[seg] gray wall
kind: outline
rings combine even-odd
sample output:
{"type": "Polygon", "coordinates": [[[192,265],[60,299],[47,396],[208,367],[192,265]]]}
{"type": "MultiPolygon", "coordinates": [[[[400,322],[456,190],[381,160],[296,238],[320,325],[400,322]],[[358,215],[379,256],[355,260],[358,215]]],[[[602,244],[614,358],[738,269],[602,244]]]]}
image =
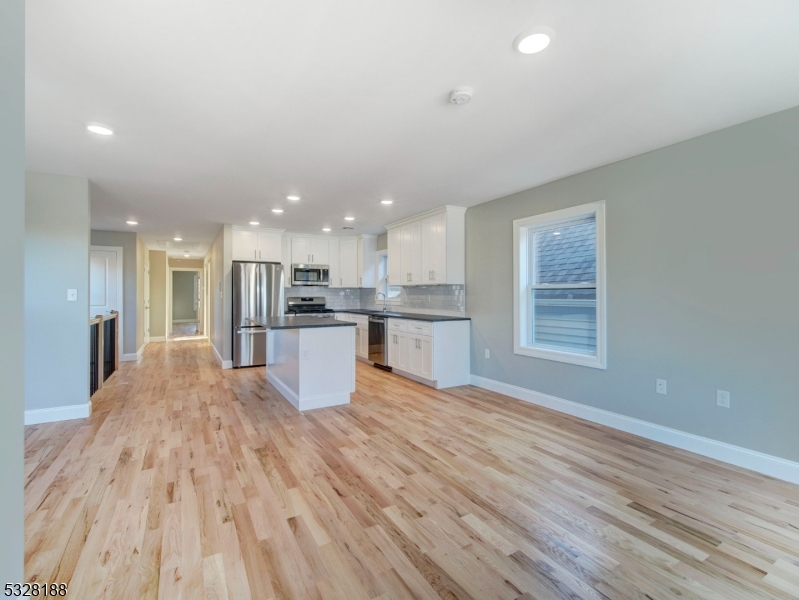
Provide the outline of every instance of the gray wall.
{"type": "Polygon", "coordinates": [[[27,365],[38,367],[26,369],[25,388],[25,409],[29,410],[86,404],[89,399],[88,365],[89,347],[89,246],[90,216],[89,181],[84,178],[30,172],[26,174],[25,255],[25,360],[27,365]],[[77,289],[77,301],[67,301],[67,289],[77,289]]]}
{"type": "Polygon", "coordinates": [[[799,394],[797,337],[799,328],[799,108],[795,108],[470,208],[466,214],[467,270],[467,308],[472,320],[472,373],[555,396],[795,461],[799,460],[799,394]],[[512,354],[512,220],[603,199],[606,203],[607,260],[608,368],[604,371],[512,354]],[[731,391],[730,410],[715,405],[716,389],[731,391]],[[655,395],[655,378],[668,380],[668,396],[655,395]],[[484,359],[485,348],[491,348],[492,359],[484,359]]]}
{"type": "Polygon", "coordinates": [[[387,233],[383,233],[378,235],[376,239],[376,250],[380,251],[381,250],[387,250],[388,247],[387,242],[387,233]]]}
{"type": "Polygon", "coordinates": [[[205,258],[205,262],[210,262],[210,313],[210,335],[212,343],[224,361],[232,361],[232,226],[224,224],[205,258]]]}
{"type": "Polygon", "coordinates": [[[138,276],[137,269],[137,234],[130,232],[91,230],[91,245],[104,246],[117,246],[123,248],[123,353],[131,354],[138,352],[137,337],[137,280],[138,276]]]}
{"type": "Polygon", "coordinates": [[[24,192],[24,0],[3,0],[0,4],[0,200],[0,254],[3,258],[0,264],[0,329],[0,380],[2,387],[3,416],[0,422],[0,539],[0,582],[23,582],[23,423],[24,401],[24,218],[25,203],[24,192]]]}
{"type": "Polygon", "coordinates": [[[197,319],[197,312],[194,307],[194,291],[198,274],[190,271],[175,271],[171,273],[173,278],[172,287],[172,320],[192,320],[197,319]]]}

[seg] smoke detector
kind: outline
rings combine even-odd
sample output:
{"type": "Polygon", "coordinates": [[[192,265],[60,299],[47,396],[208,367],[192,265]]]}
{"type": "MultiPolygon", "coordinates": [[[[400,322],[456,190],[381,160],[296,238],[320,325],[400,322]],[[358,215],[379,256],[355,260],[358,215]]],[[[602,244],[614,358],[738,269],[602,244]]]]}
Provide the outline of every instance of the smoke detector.
{"type": "Polygon", "coordinates": [[[451,91],[450,96],[450,102],[457,105],[463,105],[468,103],[471,101],[473,94],[473,89],[465,86],[460,86],[451,91]]]}

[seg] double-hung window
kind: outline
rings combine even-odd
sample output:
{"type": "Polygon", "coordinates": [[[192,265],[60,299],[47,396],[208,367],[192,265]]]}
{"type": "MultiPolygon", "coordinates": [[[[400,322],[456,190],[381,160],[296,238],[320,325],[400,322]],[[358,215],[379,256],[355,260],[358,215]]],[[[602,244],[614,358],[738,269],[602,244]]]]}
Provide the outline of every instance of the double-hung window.
{"type": "Polygon", "coordinates": [[[514,221],[514,353],[523,355],[604,369],[606,365],[604,202],[598,202],[514,221]]]}

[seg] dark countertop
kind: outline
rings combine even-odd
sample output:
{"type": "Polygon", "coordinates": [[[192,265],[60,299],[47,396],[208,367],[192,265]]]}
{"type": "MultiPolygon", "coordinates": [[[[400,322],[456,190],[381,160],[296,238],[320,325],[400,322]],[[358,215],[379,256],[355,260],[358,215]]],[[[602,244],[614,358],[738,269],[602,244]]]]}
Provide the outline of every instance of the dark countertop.
{"type": "Polygon", "coordinates": [[[286,316],[282,317],[274,317],[256,318],[248,319],[254,324],[264,327],[268,330],[298,329],[309,328],[338,327],[356,326],[355,323],[337,320],[333,318],[325,318],[305,316],[286,316]]]}
{"type": "Polygon", "coordinates": [[[430,322],[457,321],[470,320],[470,317],[463,317],[444,315],[425,314],[417,313],[406,313],[390,311],[386,311],[385,313],[381,310],[376,311],[372,310],[358,309],[335,310],[339,312],[366,315],[384,315],[389,318],[395,318],[430,322]]]}

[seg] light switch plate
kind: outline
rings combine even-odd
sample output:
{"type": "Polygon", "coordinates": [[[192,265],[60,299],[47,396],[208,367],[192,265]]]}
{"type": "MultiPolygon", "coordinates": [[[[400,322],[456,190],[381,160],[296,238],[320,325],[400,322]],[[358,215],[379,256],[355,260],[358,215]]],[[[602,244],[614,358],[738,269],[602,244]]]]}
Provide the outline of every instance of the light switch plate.
{"type": "Polygon", "coordinates": [[[77,289],[68,289],[67,292],[67,301],[77,301],[78,299],[78,293],[77,289]]]}

